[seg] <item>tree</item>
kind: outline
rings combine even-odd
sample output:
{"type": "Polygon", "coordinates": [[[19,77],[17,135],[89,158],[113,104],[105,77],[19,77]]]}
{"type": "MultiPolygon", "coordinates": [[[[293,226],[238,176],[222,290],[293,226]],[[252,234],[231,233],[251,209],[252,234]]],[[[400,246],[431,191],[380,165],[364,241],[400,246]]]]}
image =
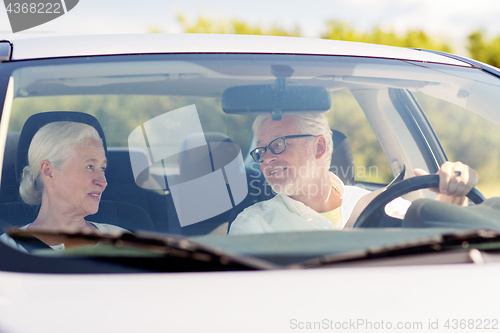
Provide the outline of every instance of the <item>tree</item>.
{"type": "Polygon", "coordinates": [[[451,52],[451,48],[448,44],[437,41],[433,39],[421,30],[408,30],[405,34],[400,36],[393,31],[384,31],[377,27],[376,27],[370,32],[358,32],[349,24],[341,21],[331,20],[326,22],[326,32],[321,35],[321,38],[326,39],[363,42],[368,43],[373,43],[393,46],[418,48],[436,50],[446,52],[451,52]]]}
{"type": "Polygon", "coordinates": [[[484,36],[484,30],[480,29],[469,34],[468,39],[468,43],[467,48],[469,52],[471,58],[491,65],[496,67],[500,67],[500,37],[493,38],[489,41],[485,41],[484,36]]]}
{"type": "Polygon", "coordinates": [[[224,20],[214,20],[202,15],[193,23],[188,22],[184,14],[178,13],[177,17],[183,28],[184,32],[189,33],[205,33],[228,34],[239,34],[260,35],[289,36],[300,37],[300,30],[297,26],[290,30],[281,27],[276,25],[273,25],[267,28],[262,27],[260,24],[254,25],[250,25],[238,19],[234,19],[230,21],[224,20]]]}

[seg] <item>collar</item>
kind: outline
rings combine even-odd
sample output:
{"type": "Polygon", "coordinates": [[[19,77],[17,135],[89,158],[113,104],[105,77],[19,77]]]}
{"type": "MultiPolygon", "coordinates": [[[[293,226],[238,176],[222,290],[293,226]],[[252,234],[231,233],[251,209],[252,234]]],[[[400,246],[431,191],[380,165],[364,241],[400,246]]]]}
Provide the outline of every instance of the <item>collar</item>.
{"type": "Polygon", "coordinates": [[[334,185],[340,192],[340,199],[343,200],[344,198],[344,184],[341,179],[332,172],[329,172],[330,180],[333,186],[334,185]]]}

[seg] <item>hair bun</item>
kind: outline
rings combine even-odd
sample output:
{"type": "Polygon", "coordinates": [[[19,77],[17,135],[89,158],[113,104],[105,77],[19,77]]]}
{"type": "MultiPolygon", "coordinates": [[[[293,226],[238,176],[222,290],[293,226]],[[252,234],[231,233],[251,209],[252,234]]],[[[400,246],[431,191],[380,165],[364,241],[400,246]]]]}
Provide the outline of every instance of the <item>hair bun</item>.
{"type": "Polygon", "coordinates": [[[37,191],[33,173],[30,167],[31,166],[27,166],[23,169],[22,176],[19,191],[21,197],[26,203],[31,204],[39,204],[41,201],[41,194],[37,191]]]}

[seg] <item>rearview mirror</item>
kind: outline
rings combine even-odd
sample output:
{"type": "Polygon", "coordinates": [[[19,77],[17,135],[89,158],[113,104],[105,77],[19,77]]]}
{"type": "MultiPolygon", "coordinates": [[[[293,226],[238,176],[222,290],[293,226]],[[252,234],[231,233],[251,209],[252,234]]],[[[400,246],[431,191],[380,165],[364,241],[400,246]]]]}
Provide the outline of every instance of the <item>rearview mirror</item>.
{"type": "Polygon", "coordinates": [[[275,85],[250,85],[232,87],[225,90],[222,96],[222,108],[224,112],[231,114],[262,114],[279,112],[280,114],[284,113],[317,112],[329,111],[331,104],[330,94],[323,86],[301,85],[286,85],[281,89],[277,89],[275,85]]]}

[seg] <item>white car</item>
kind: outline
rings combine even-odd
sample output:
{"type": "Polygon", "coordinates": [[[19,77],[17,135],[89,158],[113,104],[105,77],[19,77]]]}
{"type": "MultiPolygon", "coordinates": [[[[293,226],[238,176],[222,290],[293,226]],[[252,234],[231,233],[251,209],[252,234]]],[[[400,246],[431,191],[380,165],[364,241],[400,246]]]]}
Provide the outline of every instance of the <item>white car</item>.
{"type": "Polygon", "coordinates": [[[470,207],[457,207],[436,202],[430,188],[437,186],[436,176],[413,177],[413,169],[420,168],[434,174],[448,158],[443,147],[463,154],[464,161],[477,169],[480,179],[492,184],[500,175],[488,158],[498,155],[495,139],[500,123],[500,70],[466,58],[438,52],[327,40],[264,36],[147,34],[137,35],[46,37],[0,40],[0,154],[3,158],[0,194],[0,226],[27,251],[22,251],[0,242],[0,332],[204,332],[375,331],[411,332],[500,330],[496,299],[500,266],[497,252],[500,247],[500,199],[486,198],[475,188],[469,193],[470,207]],[[251,127],[257,114],[271,114],[276,121],[290,113],[324,112],[333,130],[334,148],[331,169],[344,183],[375,191],[393,183],[363,210],[352,230],[333,231],[282,232],[227,236],[231,223],[244,208],[274,196],[249,152],[257,146],[251,127]],[[60,232],[66,238],[99,240],[99,246],[53,251],[18,227],[34,221],[39,207],[23,203],[19,196],[19,181],[33,134],[45,123],[66,119],[96,126],[107,148],[107,182],[98,213],[87,218],[92,221],[118,225],[132,233],[94,234],[60,232]],[[413,202],[404,219],[388,218],[384,206],[399,196],[413,202]]]}

